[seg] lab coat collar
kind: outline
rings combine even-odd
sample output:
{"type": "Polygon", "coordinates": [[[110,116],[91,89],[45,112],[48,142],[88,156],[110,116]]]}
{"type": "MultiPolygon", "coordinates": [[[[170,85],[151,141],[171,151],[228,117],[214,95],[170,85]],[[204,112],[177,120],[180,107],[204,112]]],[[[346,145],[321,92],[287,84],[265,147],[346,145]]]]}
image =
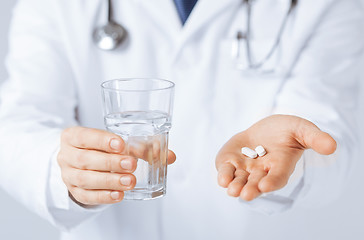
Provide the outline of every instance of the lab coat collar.
{"type": "Polygon", "coordinates": [[[225,10],[232,5],[238,6],[243,0],[220,0],[216,1],[208,0],[198,0],[194,8],[184,26],[182,24],[175,6],[173,0],[155,0],[151,1],[139,0],[134,0],[139,4],[147,9],[153,16],[157,24],[161,26],[161,31],[173,41],[175,42],[175,57],[177,57],[180,51],[188,40],[202,28],[209,24],[216,17],[225,10]]]}
{"type": "MultiPolygon", "coordinates": [[[[187,38],[193,34],[197,32],[202,28],[209,24],[215,18],[228,7],[233,4],[238,5],[243,0],[228,0],[220,1],[202,0],[198,0],[194,8],[182,29],[182,31],[184,38],[187,38]]],[[[180,27],[182,27],[181,25],[180,23],[180,27]]]]}
{"type": "MultiPolygon", "coordinates": [[[[182,30],[182,37],[185,41],[191,36],[202,28],[211,23],[211,21],[228,8],[234,6],[238,7],[243,4],[243,0],[220,0],[216,1],[212,0],[198,0],[194,8],[186,22],[182,29],[181,23],[179,20],[179,26],[182,30]]],[[[289,6],[291,0],[277,0],[276,3],[285,6],[289,6]]],[[[261,4],[268,0],[262,0],[257,2],[261,4]]],[[[178,14],[175,10],[175,15],[178,16],[178,14]]]]}
{"type": "Polygon", "coordinates": [[[139,0],[133,0],[142,6],[144,5],[154,16],[160,24],[173,33],[181,32],[184,36],[188,36],[197,31],[204,26],[209,23],[209,21],[215,17],[225,9],[232,4],[238,4],[242,2],[242,0],[223,0],[225,1],[217,0],[198,0],[194,8],[186,22],[183,27],[173,0],[155,0],[151,1],[139,0]]]}
{"type": "Polygon", "coordinates": [[[176,49],[174,56],[174,58],[176,61],[183,48],[190,38],[192,38],[197,34],[198,34],[200,30],[210,24],[213,20],[215,18],[229,7],[233,5],[238,6],[243,0],[228,0],[220,1],[202,0],[198,0],[194,8],[186,22],[184,26],[179,22],[180,34],[177,40],[176,49]]]}

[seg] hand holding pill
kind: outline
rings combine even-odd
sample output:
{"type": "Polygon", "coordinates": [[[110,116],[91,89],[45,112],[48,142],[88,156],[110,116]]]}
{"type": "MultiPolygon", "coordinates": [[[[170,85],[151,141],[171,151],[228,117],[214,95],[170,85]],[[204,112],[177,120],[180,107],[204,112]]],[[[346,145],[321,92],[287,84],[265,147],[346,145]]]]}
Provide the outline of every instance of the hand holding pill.
{"type": "Polygon", "coordinates": [[[228,195],[241,198],[248,201],[252,200],[264,193],[277,190],[285,186],[294,170],[296,164],[302,155],[305,149],[312,149],[320,154],[327,155],[334,153],[336,149],[336,142],[330,135],[322,131],[310,121],[295,116],[283,115],[272,115],[258,122],[246,130],[233,136],[221,149],[216,158],[216,167],[218,171],[218,184],[227,189],[228,195]]]}

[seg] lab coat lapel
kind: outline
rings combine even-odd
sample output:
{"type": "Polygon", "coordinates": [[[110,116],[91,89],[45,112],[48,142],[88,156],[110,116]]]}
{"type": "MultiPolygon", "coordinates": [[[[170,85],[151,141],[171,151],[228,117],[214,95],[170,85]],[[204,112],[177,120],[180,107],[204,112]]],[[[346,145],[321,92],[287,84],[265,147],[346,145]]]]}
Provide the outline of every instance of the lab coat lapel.
{"type": "Polygon", "coordinates": [[[169,40],[174,42],[174,51],[171,55],[172,59],[177,59],[181,51],[190,38],[192,38],[202,28],[209,24],[215,18],[227,8],[233,4],[238,6],[241,2],[241,0],[198,0],[194,8],[183,27],[175,6],[173,0],[155,0],[151,1],[141,0],[134,0],[140,6],[143,11],[143,14],[148,14],[151,16],[151,20],[155,22],[161,33],[165,35],[169,40]]]}
{"type": "Polygon", "coordinates": [[[163,28],[170,33],[174,34],[178,34],[178,38],[184,40],[197,31],[208,24],[215,17],[220,13],[224,11],[226,7],[230,6],[232,4],[241,2],[241,0],[198,0],[194,8],[186,22],[183,27],[177,11],[173,0],[155,0],[151,1],[139,0],[135,0],[139,5],[143,7],[149,14],[153,15],[153,19],[163,28]]]}
{"type": "Polygon", "coordinates": [[[181,22],[179,17],[175,6],[173,0],[135,0],[136,4],[137,2],[140,7],[140,14],[150,15],[149,20],[155,22],[155,26],[159,28],[159,30],[169,38],[176,39],[180,33],[181,29],[181,22]]]}
{"type": "Polygon", "coordinates": [[[241,2],[241,0],[226,0],[222,1],[220,0],[216,1],[212,0],[198,0],[194,8],[186,22],[183,28],[183,34],[185,39],[207,25],[222,12],[228,7],[234,4],[241,2]]]}
{"type": "Polygon", "coordinates": [[[195,34],[199,32],[200,29],[205,27],[211,23],[219,14],[226,10],[229,6],[234,5],[238,6],[241,0],[226,0],[222,1],[220,0],[216,1],[212,0],[198,0],[194,8],[186,22],[183,28],[180,22],[181,32],[177,40],[176,50],[174,55],[174,59],[177,59],[181,51],[190,38],[192,38],[195,34]]]}

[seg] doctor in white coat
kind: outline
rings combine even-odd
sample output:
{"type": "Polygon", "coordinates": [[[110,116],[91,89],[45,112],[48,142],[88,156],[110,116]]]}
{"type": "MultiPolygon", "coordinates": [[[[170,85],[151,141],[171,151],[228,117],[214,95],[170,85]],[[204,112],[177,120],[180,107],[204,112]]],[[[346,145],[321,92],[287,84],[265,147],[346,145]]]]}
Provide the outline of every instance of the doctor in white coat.
{"type": "MultiPolygon", "coordinates": [[[[292,0],[254,1],[249,19],[246,1],[238,0],[215,1],[199,0],[183,25],[173,0],[142,1],[138,0],[113,1],[115,21],[123,25],[129,35],[120,47],[113,51],[102,51],[95,46],[91,36],[95,27],[103,25],[107,16],[107,2],[103,0],[20,0],[14,12],[10,36],[10,49],[7,61],[9,79],[2,88],[0,112],[0,185],[14,197],[62,230],[62,239],[257,239],[314,239],[315,234],[304,228],[304,216],[299,208],[321,206],[335,198],[345,186],[345,180],[355,166],[357,147],[356,115],[359,84],[359,60],[363,51],[362,10],[357,0],[299,0],[285,21],[292,0]],[[122,201],[124,191],[133,188],[136,181],[132,173],[135,168],[135,159],[122,155],[123,141],[117,136],[104,131],[100,92],[100,82],[121,77],[155,77],[169,79],[176,83],[176,91],[173,121],[169,147],[177,154],[179,160],[169,166],[167,195],[161,199],[149,201],[122,201]],[[262,144],[268,151],[266,156],[252,160],[241,155],[240,148],[246,146],[253,148],[262,144]],[[257,68],[253,63],[267,56],[278,38],[279,44],[266,62],[257,68]],[[249,50],[246,46],[247,21],[250,21],[249,50]],[[284,211],[292,213],[288,219],[284,211]]],[[[169,153],[169,164],[175,161],[174,152],[169,153]]]]}

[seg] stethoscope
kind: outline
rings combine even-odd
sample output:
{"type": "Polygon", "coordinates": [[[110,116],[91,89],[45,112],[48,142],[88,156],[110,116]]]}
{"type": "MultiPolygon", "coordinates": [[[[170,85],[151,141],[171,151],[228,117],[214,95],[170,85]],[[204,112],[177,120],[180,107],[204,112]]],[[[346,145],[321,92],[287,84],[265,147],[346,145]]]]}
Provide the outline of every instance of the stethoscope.
{"type": "Polygon", "coordinates": [[[291,0],[290,6],[286,14],[280,27],[276,38],[272,46],[266,55],[260,61],[254,62],[251,44],[251,19],[252,5],[255,0],[243,0],[243,2],[246,6],[246,32],[238,30],[235,38],[232,45],[232,56],[235,61],[236,69],[241,70],[251,71],[263,73],[269,73],[275,70],[262,70],[263,65],[269,61],[277,49],[280,44],[281,39],[289,17],[292,12],[297,5],[298,0],[291,0]],[[246,58],[243,60],[241,54],[243,43],[245,43],[246,54],[246,58]],[[247,67],[245,63],[248,63],[247,67]]]}
{"type": "Polygon", "coordinates": [[[113,13],[112,0],[108,0],[108,15],[107,24],[101,27],[95,29],[93,33],[93,40],[95,44],[99,49],[104,50],[113,50],[120,46],[127,36],[127,32],[125,28],[121,25],[115,22],[113,18],[113,13]]]}
{"type": "MultiPolygon", "coordinates": [[[[236,68],[242,70],[259,70],[272,56],[277,49],[280,44],[281,38],[285,28],[287,22],[290,15],[296,6],[299,0],[291,0],[290,6],[280,27],[275,41],[266,56],[261,60],[257,62],[253,62],[253,55],[251,47],[251,21],[252,5],[255,0],[242,0],[246,7],[246,32],[238,31],[236,35],[236,38],[233,43],[233,56],[236,60],[236,68]],[[247,67],[242,63],[241,58],[241,50],[244,41],[245,43],[246,53],[246,57],[248,65],[247,67]]],[[[97,47],[103,50],[113,50],[120,46],[126,38],[127,32],[125,28],[121,25],[115,22],[113,18],[113,13],[112,0],[108,0],[108,19],[107,24],[101,27],[95,29],[93,35],[93,40],[97,47]]]]}

